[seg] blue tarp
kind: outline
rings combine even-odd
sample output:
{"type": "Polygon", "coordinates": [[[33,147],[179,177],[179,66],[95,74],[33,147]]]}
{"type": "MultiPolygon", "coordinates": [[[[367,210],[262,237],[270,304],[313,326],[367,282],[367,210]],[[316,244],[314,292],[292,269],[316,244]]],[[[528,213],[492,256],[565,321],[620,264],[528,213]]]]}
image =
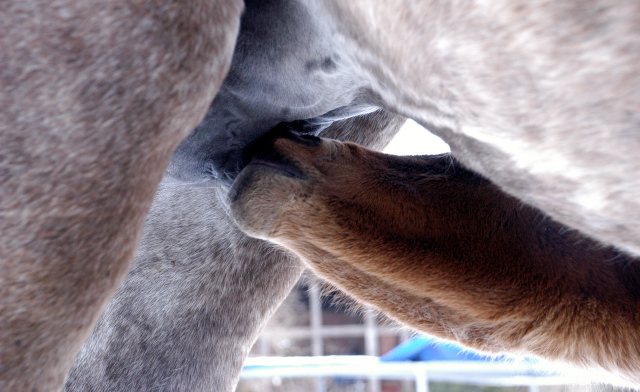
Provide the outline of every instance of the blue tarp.
{"type": "Polygon", "coordinates": [[[481,355],[468,350],[462,346],[452,343],[443,342],[435,338],[423,336],[415,336],[399,345],[386,354],[380,357],[380,360],[385,362],[404,361],[445,361],[449,360],[454,361],[493,361],[500,360],[500,358],[490,357],[481,355]]]}

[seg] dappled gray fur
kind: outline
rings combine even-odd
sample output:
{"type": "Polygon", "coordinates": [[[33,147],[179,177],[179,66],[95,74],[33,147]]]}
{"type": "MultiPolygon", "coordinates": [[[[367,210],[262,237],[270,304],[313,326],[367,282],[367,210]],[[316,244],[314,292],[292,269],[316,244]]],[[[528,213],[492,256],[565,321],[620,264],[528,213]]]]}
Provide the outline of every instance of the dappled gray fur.
{"type": "Polygon", "coordinates": [[[244,147],[281,122],[305,120],[305,131],[311,133],[324,129],[334,121],[371,112],[377,109],[372,94],[364,81],[340,52],[341,46],[335,39],[334,30],[312,2],[295,0],[247,0],[230,71],[212,104],[204,120],[178,147],[173,156],[167,172],[171,180],[202,186],[214,186],[220,176],[237,175],[237,163],[244,147]]]}
{"type": "Polygon", "coordinates": [[[303,268],[298,261],[267,243],[247,237],[237,229],[224,209],[215,188],[198,188],[161,185],[149,214],[135,262],[123,284],[115,294],[77,358],[67,381],[64,391],[232,391],[247,353],[267,320],[296,282],[303,268]]]}
{"type": "MultiPolygon", "coordinates": [[[[142,240],[131,271],[110,302],[75,361],[64,390],[68,392],[92,391],[97,392],[194,391],[232,391],[238,379],[244,359],[269,317],[293,287],[303,268],[301,263],[273,245],[245,236],[232,222],[217,188],[178,186],[163,183],[157,193],[147,219],[142,240]]],[[[383,148],[397,132],[404,122],[404,118],[382,111],[335,123],[323,133],[332,137],[356,141],[374,148],[383,148]],[[354,123],[369,130],[366,134],[353,132],[354,123]]]]}
{"type": "Polygon", "coordinates": [[[171,173],[177,179],[205,184],[221,172],[234,171],[240,150],[278,122],[310,118],[307,129],[321,126],[335,118],[377,106],[413,119],[444,139],[459,162],[493,181],[510,194],[542,210],[564,224],[601,241],[640,256],[640,170],[640,31],[640,4],[636,1],[585,0],[529,2],[508,0],[488,1],[425,1],[415,2],[352,0],[271,0],[247,2],[247,11],[229,75],[203,123],[179,148],[171,163],[171,173]]]}
{"type": "Polygon", "coordinates": [[[149,205],[172,151],[208,111],[213,117],[180,147],[169,169],[175,180],[215,186],[215,173],[236,167],[240,151],[279,121],[308,120],[308,129],[320,129],[334,120],[380,108],[412,118],[445,139],[458,161],[500,186],[504,191],[546,212],[555,219],[598,240],[640,256],[640,72],[640,2],[633,0],[512,1],[463,1],[276,0],[248,2],[247,23],[257,29],[239,41],[230,76],[213,106],[209,107],[231,61],[242,5],[240,0],[134,1],[108,0],[96,4],[74,0],[11,0],[0,3],[0,366],[0,390],[54,390],[62,385],[71,360],[130,265],[149,205]]]}
{"type": "Polygon", "coordinates": [[[242,0],[155,0],[90,2],[74,0],[7,0],[0,2],[0,391],[60,391],[74,358],[106,304],[126,274],[133,257],[150,204],[174,148],[203,118],[229,67],[242,9],[242,0]]]}

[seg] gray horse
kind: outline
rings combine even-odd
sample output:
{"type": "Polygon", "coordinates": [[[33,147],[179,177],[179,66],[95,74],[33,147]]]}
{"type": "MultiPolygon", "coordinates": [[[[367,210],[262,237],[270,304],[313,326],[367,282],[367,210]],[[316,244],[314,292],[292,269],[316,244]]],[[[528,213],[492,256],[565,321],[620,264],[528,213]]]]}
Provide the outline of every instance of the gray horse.
{"type": "Polygon", "coordinates": [[[604,0],[532,3],[521,1],[468,2],[456,1],[390,2],[316,0],[247,2],[241,37],[236,41],[242,6],[241,1],[107,1],[96,5],[78,1],[9,0],[0,5],[0,231],[0,390],[58,390],[78,350],[129,268],[153,194],[177,144],[198,124],[209,107],[209,117],[178,148],[168,170],[173,180],[201,186],[214,185],[212,179],[232,179],[242,166],[242,150],[279,122],[303,120],[298,127],[314,134],[336,120],[381,108],[416,120],[448,142],[455,157],[468,168],[492,180],[506,192],[538,208],[565,225],[638,256],[640,252],[640,170],[638,129],[640,125],[640,3],[631,0],[612,3],[604,0]],[[236,48],[226,82],[220,87],[236,48]]]}

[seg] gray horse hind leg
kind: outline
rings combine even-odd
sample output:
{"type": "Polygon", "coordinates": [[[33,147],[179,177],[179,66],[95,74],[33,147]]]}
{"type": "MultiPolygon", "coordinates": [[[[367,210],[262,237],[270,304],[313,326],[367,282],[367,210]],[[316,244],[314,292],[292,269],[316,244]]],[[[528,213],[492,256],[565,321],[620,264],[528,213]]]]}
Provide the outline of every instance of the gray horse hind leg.
{"type": "MultiPolygon", "coordinates": [[[[204,391],[231,392],[237,383],[244,359],[266,322],[293,287],[304,267],[297,259],[267,243],[247,237],[233,224],[216,188],[202,188],[165,185],[159,188],[147,220],[142,240],[131,271],[107,307],[97,325],[76,359],[65,388],[65,392],[86,391],[182,391],[187,392],[204,391]]],[[[405,119],[382,111],[338,122],[324,131],[323,136],[353,141],[380,149],[384,147],[398,131],[405,119]]]]}

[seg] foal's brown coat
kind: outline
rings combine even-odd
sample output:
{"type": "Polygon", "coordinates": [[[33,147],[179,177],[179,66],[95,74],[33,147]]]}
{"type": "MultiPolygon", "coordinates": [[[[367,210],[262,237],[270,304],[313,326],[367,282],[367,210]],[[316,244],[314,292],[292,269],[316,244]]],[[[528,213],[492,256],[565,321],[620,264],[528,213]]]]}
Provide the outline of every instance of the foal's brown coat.
{"type": "Polygon", "coordinates": [[[316,146],[279,138],[268,158],[254,159],[237,180],[231,191],[232,210],[235,220],[246,233],[281,244],[303,258],[317,273],[348,293],[416,329],[488,352],[527,353],[620,374],[628,382],[640,384],[639,264],[614,250],[602,247],[505,194],[493,184],[461,167],[448,155],[421,158],[388,156],[353,144],[327,140],[316,146]]]}

